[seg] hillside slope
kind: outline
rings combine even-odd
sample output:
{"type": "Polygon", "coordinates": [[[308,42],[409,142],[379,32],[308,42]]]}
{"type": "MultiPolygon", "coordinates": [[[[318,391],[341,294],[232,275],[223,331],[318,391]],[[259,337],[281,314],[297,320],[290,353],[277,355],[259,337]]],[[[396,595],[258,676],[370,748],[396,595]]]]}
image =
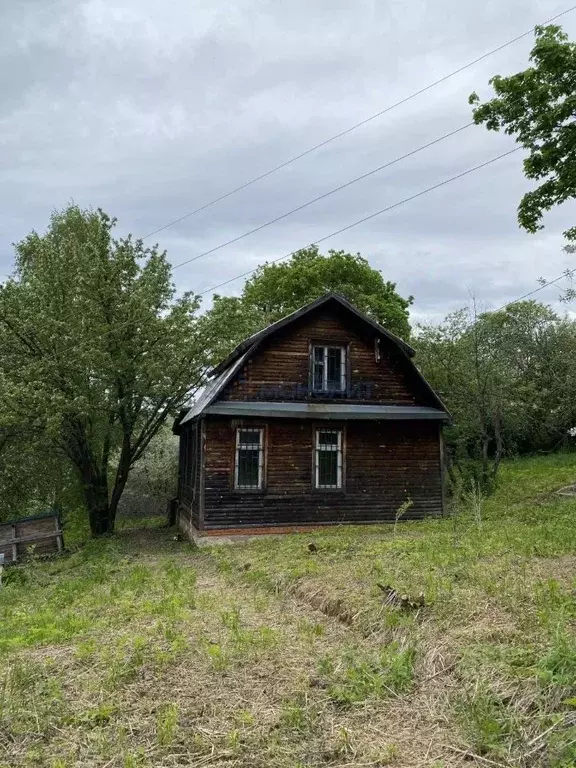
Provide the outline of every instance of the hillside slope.
{"type": "Polygon", "coordinates": [[[576,479],[576,455],[562,455],[505,464],[497,493],[478,510],[464,510],[454,519],[376,528],[347,527],[306,536],[267,537],[240,545],[197,550],[164,529],[125,530],[112,540],[92,542],[61,559],[11,569],[0,593],[0,766],[135,768],[139,766],[226,766],[306,768],[325,766],[575,766],[576,758],[576,499],[557,497],[552,491],[576,479]]]}

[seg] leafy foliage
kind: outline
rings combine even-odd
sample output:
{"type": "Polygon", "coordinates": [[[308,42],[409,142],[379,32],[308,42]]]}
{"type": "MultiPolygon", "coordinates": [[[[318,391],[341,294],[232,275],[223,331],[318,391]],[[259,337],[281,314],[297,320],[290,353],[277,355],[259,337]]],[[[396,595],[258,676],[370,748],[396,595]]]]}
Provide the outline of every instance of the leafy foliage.
{"type": "Polygon", "coordinates": [[[34,431],[48,453],[67,463],[75,471],[95,536],[112,531],[117,507],[131,469],[168,417],[188,398],[203,373],[202,345],[196,328],[197,297],[187,294],[176,300],[166,255],[129,237],[115,241],[112,234],[116,222],[100,210],[95,212],[72,206],[53,214],[46,234],[32,233],[16,246],[15,276],[0,288],[0,370],[1,424],[6,434],[15,429],[23,440],[34,431]]]}
{"type": "Polygon", "coordinates": [[[341,251],[330,250],[326,256],[321,254],[315,245],[297,252],[288,262],[261,265],[246,283],[240,297],[215,296],[213,308],[206,314],[204,321],[209,337],[218,340],[212,351],[212,359],[216,364],[241,340],[328,292],[334,292],[342,295],[358,308],[404,339],[411,335],[407,312],[413,298],[404,299],[397,293],[395,284],[384,280],[380,271],[371,267],[366,259],[359,254],[354,255],[341,251]]]}
{"type": "Polygon", "coordinates": [[[479,468],[473,479],[489,490],[503,455],[553,449],[566,439],[568,429],[576,422],[576,324],[567,318],[561,319],[548,307],[533,301],[523,301],[498,312],[477,315],[474,308],[461,310],[449,316],[441,326],[421,328],[417,342],[418,360],[424,374],[444,399],[453,416],[455,426],[446,434],[454,463],[461,466],[464,459],[472,459],[479,468]]]}
{"type": "Polygon", "coordinates": [[[173,434],[170,426],[165,424],[154,437],[140,459],[132,470],[119,506],[119,514],[133,519],[153,516],[166,513],[167,503],[175,494],[178,469],[178,450],[179,438],[173,434]]]}
{"type": "MultiPolygon", "coordinates": [[[[545,211],[576,196],[576,46],[557,25],[535,28],[536,41],[530,55],[531,67],[508,77],[498,75],[490,80],[496,94],[495,98],[482,104],[477,94],[473,93],[469,100],[474,107],[473,114],[476,124],[485,124],[488,130],[503,130],[514,137],[530,153],[523,163],[526,178],[541,182],[536,189],[525,194],[520,203],[518,211],[519,224],[530,233],[542,228],[541,220],[545,211]]],[[[576,226],[564,233],[569,240],[576,240],[576,226]]]]}

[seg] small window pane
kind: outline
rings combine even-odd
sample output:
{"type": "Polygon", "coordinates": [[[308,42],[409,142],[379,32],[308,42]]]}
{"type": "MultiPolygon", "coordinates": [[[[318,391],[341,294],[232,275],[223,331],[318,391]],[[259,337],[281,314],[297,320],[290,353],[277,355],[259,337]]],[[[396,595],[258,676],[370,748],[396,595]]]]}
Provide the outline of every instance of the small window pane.
{"type": "Polygon", "coordinates": [[[239,430],[239,436],[238,441],[240,446],[253,446],[258,447],[260,444],[260,430],[239,430]]]}
{"type": "Polygon", "coordinates": [[[318,363],[323,363],[324,357],[324,349],[326,349],[322,346],[316,346],[318,347],[314,347],[314,361],[318,363]]]}
{"type": "Polygon", "coordinates": [[[313,352],[313,391],[322,391],[324,388],[324,347],[314,347],[313,352]]]}
{"type": "Polygon", "coordinates": [[[327,349],[327,382],[326,389],[329,391],[338,391],[342,389],[341,382],[341,370],[342,348],[332,348],[327,349]]]}
{"type": "Polygon", "coordinates": [[[319,451],[318,482],[318,487],[337,487],[338,474],[337,459],[337,451],[319,451]]]}
{"type": "Polygon", "coordinates": [[[336,431],[318,431],[318,445],[324,448],[331,447],[337,448],[338,444],[338,439],[339,433],[336,431]]]}
{"type": "Polygon", "coordinates": [[[259,449],[250,449],[240,448],[238,454],[238,487],[243,488],[259,488],[259,483],[258,479],[259,471],[259,449]]]}

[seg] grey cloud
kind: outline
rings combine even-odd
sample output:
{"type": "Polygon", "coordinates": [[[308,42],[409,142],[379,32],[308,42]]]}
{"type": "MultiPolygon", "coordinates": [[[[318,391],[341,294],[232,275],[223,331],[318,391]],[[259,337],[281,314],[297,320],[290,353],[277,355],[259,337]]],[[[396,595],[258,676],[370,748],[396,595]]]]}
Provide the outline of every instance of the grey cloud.
{"type": "MultiPolygon", "coordinates": [[[[0,10],[1,90],[0,130],[1,266],[9,269],[12,242],[33,228],[44,229],[51,210],[73,199],[81,205],[101,206],[120,219],[120,231],[143,235],[405,96],[561,9],[541,1],[468,5],[449,0],[411,3],[337,0],[297,0],[293,2],[159,3],[153,0],[26,1],[0,10]]],[[[517,229],[516,204],[528,187],[521,171],[521,152],[411,202],[326,242],[323,246],[362,252],[406,293],[415,294],[414,318],[437,317],[467,301],[471,288],[494,306],[536,287],[539,275],[558,275],[567,264],[560,233],[573,223],[573,205],[549,214],[546,231],[531,237],[517,229]]],[[[488,77],[524,68],[532,39],[525,39],[347,136],[223,202],[156,235],[175,265],[470,120],[467,96],[473,89],[488,97],[488,77]]],[[[510,139],[474,127],[234,245],[174,271],[179,288],[199,291],[288,252],[510,148],[510,139]]],[[[563,21],[568,32],[576,33],[576,12],[563,21]]],[[[243,281],[236,281],[222,291],[237,292],[243,281]]],[[[552,287],[539,295],[555,299],[552,287]]]]}

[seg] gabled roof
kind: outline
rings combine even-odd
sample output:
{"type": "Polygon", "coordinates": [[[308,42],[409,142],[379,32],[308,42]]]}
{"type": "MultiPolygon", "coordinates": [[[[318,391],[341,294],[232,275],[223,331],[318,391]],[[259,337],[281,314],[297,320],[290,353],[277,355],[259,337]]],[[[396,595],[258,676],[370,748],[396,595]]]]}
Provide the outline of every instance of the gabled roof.
{"type": "Polygon", "coordinates": [[[218,374],[224,370],[241,355],[252,346],[259,343],[272,334],[314,310],[330,302],[335,302],[349,311],[379,334],[383,336],[392,342],[410,357],[414,356],[415,350],[400,338],[386,329],[368,316],[357,309],[342,296],[332,292],[326,294],[275,322],[244,340],[219,364],[214,368],[212,373],[218,374]]]}
{"type": "MultiPolygon", "coordinates": [[[[173,431],[178,432],[181,426],[212,410],[212,405],[229,382],[258,347],[262,341],[276,332],[321,306],[334,302],[350,312],[367,325],[376,333],[392,342],[404,358],[434,404],[434,408],[411,406],[374,406],[370,418],[407,418],[407,413],[413,414],[410,418],[433,418],[445,420],[450,418],[447,409],[412,361],[415,351],[411,346],[357,309],[339,294],[328,293],[244,340],[217,366],[211,372],[214,377],[209,383],[184,417],[178,420],[173,431]]],[[[337,406],[333,404],[324,404],[321,409],[316,406],[315,415],[325,418],[346,417],[348,408],[350,417],[359,419],[359,414],[364,412],[361,406],[337,406]]],[[[246,403],[231,403],[223,407],[230,409],[248,407],[246,403]]],[[[278,403],[261,403],[258,407],[274,407],[278,410],[278,403]]]]}

